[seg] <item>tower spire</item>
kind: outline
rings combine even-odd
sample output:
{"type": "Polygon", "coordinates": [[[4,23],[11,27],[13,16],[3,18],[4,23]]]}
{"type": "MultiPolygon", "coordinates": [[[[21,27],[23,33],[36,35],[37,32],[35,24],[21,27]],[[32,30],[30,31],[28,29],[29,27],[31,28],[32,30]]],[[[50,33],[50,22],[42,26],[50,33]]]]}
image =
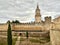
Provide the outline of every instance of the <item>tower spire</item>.
{"type": "Polygon", "coordinates": [[[39,9],[39,6],[37,2],[37,9],[39,9]]]}
{"type": "Polygon", "coordinates": [[[40,11],[38,3],[37,3],[36,14],[39,14],[40,16],[40,11]]]}
{"type": "Polygon", "coordinates": [[[36,13],[35,16],[35,22],[37,23],[41,22],[41,16],[39,6],[37,2],[37,5],[35,13],[36,13]]]}

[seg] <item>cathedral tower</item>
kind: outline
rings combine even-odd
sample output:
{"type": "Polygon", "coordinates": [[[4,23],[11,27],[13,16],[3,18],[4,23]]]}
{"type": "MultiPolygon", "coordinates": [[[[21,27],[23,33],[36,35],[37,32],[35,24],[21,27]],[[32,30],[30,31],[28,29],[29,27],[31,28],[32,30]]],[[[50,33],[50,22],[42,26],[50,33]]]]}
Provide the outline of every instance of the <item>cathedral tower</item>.
{"type": "Polygon", "coordinates": [[[40,10],[38,5],[37,3],[37,7],[35,13],[36,13],[35,16],[35,21],[36,23],[40,23],[41,21],[41,17],[40,10]]]}

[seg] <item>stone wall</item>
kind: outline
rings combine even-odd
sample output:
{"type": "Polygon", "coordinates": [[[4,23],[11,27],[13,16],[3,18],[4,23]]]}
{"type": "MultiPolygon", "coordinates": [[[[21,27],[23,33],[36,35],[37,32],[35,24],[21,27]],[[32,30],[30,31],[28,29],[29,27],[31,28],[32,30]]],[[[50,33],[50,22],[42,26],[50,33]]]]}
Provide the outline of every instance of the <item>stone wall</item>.
{"type": "Polygon", "coordinates": [[[18,25],[15,25],[13,30],[43,30],[43,27],[40,25],[22,25],[16,24],[18,25]]]}
{"type": "Polygon", "coordinates": [[[60,30],[56,29],[57,30],[50,30],[50,36],[51,44],[54,45],[60,45],[60,30]]]}
{"type": "MultiPolygon", "coordinates": [[[[22,24],[23,25],[19,24],[11,24],[11,29],[14,30],[40,30],[44,31],[52,29],[51,28],[52,24],[44,24],[46,25],[34,24],[35,25],[25,24],[26,25],[22,24]]],[[[7,31],[8,27],[8,24],[0,24],[0,31],[7,31]]]]}
{"type": "Polygon", "coordinates": [[[55,29],[59,29],[60,31],[60,23],[55,23],[55,29]]]}
{"type": "Polygon", "coordinates": [[[0,24],[0,31],[7,31],[8,27],[8,24],[0,24]]]}

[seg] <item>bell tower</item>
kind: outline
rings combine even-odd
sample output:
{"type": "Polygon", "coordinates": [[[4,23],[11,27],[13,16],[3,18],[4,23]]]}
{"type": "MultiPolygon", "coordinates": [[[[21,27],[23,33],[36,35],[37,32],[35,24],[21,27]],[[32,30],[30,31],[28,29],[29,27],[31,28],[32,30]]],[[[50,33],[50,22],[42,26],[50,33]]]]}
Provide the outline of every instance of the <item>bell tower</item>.
{"type": "Polygon", "coordinates": [[[40,23],[41,21],[41,16],[39,6],[37,3],[37,7],[35,13],[35,21],[36,23],[40,23]]]}

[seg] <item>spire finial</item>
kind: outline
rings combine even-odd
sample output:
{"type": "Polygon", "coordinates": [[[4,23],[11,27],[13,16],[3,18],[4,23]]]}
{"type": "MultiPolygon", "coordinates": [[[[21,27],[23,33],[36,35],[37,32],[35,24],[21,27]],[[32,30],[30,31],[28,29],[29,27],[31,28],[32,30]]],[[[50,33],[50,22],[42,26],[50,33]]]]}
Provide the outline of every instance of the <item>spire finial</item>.
{"type": "Polygon", "coordinates": [[[37,2],[37,9],[39,9],[39,6],[37,2]]]}

